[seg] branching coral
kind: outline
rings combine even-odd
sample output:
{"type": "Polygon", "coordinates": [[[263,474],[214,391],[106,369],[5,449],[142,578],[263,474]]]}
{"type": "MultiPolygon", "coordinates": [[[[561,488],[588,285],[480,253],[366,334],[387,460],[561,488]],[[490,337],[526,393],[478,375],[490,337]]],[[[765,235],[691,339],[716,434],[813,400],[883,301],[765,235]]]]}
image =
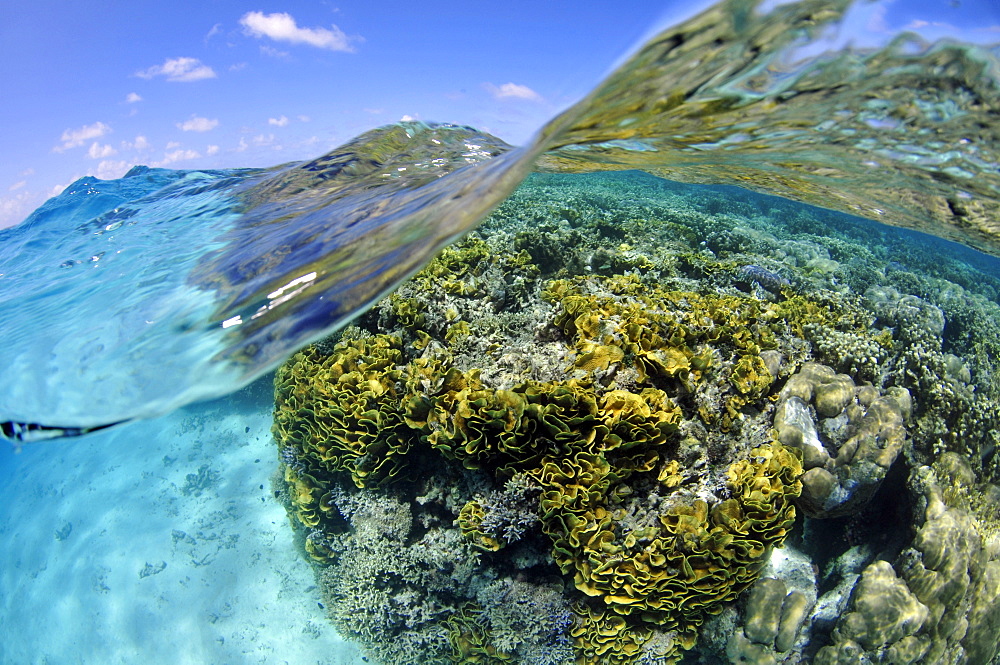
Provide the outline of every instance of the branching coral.
{"type": "Polygon", "coordinates": [[[517,473],[507,481],[502,491],[493,491],[487,497],[470,501],[464,505],[458,516],[458,523],[463,533],[482,549],[490,551],[496,551],[518,540],[527,532],[539,524],[538,505],[538,497],[542,490],[541,486],[536,483],[526,473],[517,473]]]}

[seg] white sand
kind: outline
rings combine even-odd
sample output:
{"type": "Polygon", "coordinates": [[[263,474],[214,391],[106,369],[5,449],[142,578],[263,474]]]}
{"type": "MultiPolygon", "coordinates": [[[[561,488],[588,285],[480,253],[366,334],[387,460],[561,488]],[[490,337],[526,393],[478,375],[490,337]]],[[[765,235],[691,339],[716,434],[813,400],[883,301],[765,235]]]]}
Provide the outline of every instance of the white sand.
{"type": "Polygon", "coordinates": [[[5,450],[0,455],[0,480],[3,500],[0,510],[0,665],[134,664],[199,665],[285,664],[290,665],[361,665],[359,652],[340,638],[325,619],[311,569],[295,549],[285,511],[274,499],[269,479],[277,464],[265,391],[258,389],[256,402],[250,404],[246,395],[183,410],[167,417],[76,439],[30,444],[17,456],[5,450]]]}

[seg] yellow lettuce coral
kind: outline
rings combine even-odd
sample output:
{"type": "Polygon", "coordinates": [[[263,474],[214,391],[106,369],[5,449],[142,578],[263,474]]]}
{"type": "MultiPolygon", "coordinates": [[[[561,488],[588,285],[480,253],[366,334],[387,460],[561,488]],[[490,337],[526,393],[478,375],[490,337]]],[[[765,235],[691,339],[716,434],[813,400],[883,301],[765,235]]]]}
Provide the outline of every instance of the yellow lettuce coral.
{"type": "Polygon", "coordinates": [[[280,447],[293,449],[297,457],[311,467],[331,472],[348,471],[359,488],[376,486],[395,478],[403,469],[402,459],[416,440],[415,432],[405,423],[399,408],[400,396],[395,385],[402,375],[397,366],[401,358],[398,338],[380,336],[340,343],[327,355],[313,345],[296,354],[277,371],[275,379],[275,406],[273,431],[280,447]]]}
{"type": "MultiPolygon", "coordinates": [[[[684,417],[679,400],[697,412],[705,403],[684,398],[704,384],[724,385],[720,413],[702,414],[703,421],[727,427],[745,404],[768,397],[775,379],[759,353],[776,345],[775,329],[783,324],[776,305],[743,296],[704,295],[651,289],[629,276],[551,281],[546,294],[557,305],[555,323],[570,339],[577,356],[561,381],[515,380],[494,388],[482,379],[486,371],[457,368],[441,341],[420,330],[405,354],[399,339],[382,335],[339,343],[328,354],[311,347],[292,358],[276,376],[275,435],[295,461],[286,465],[286,480],[298,520],[313,529],[330,519],[329,473],[348,473],[358,487],[377,487],[405,475],[406,457],[415,447],[503,481],[522,473],[538,488],[537,518],[551,545],[551,558],[586,600],[578,605],[573,633],[582,662],[632,663],[655,633],[659,657],[666,663],[694,644],[700,624],[755,582],[770,548],[782,543],[796,515],[791,501],[801,493],[799,455],[777,442],[757,447],[726,470],[724,500],[685,487],[690,481],[677,458],[677,435],[684,417]],[[648,508],[633,491],[657,493],[663,501],[648,508]]],[[[492,648],[473,607],[449,619],[448,630],[455,662],[502,662],[508,657],[492,648]]],[[[489,557],[507,545],[484,524],[496,522],[487,501],[464,496],[456,521],[463,535],[489,557]]],[[[415,328],[420,307],[401,299],[396,317],[415,328]]],[[[451,342],[467,332],[453,316],[451,342]]]]}
{"type": "Polygon", "coordinates": [[[770,548],[782,543],[796,515],[791,500],[798,495],[801,468],[797,456],[776,443],[757,448],[749,459],[734,463],[728,470],[728,483],[732,497],[711,506],[701,499],[672,505],[659,516],[658,524],[626,533],[617,527],[605,498],[614,492],[586,491],[596,478],[600,484],[610,484],[613,469],[596,465],[582,454],[541,476],[540,481],[550,489],[543,496],[543,524],[554,543],[554,557],[567,573],[572,571],[577,588],[588,595],[602,599],[614,612],[685,632],[696,628],[707,616],[721,610],[721,603],[733,599],[755,580],[770,548]]]}
{"type": "Polygon", "coordinates": [[[511,662],[511,656],[497,649],[493,644],[489,632],[480,619],[481,609],[472,603],[468,603],[444,622],[451,649],[450,659],[454,662],[463,665],[479,664],[484,665],[500,665],[511,662]]]}
{"type": "Polygon", "coordinates": [[[578,655],[577,664],[582,665],[629,665],[635,661],[642,647],[653,634],[649,627],[631,626],[620,616],[600,608],[595,608],[581,603],[574,607],[575,623],[571,630],[578,655]]]}
{"type": "Polygon", "coordinates": [[[720,295],[661,290],[643,285],[635,276],[617,276],[609,278],[592,277],[551,281],[542,295],[558,306],[554,323],[573,340],[577,356],[574,368],[590,373],[621,363],[634,369],[636,382],[642,385],[674,384],[686,391],[696,390],[711,368],[725,368],[724,376],[730,386],[723,413],[703,411],[702,418],[727,430],[743,406],[767,395],[775,379],[759,355],[762,350],[776,348],[776,331],[789,324],[784,317],[817,312],[797,301],[798,307],[770,303],[748,296],[720,295]]]}

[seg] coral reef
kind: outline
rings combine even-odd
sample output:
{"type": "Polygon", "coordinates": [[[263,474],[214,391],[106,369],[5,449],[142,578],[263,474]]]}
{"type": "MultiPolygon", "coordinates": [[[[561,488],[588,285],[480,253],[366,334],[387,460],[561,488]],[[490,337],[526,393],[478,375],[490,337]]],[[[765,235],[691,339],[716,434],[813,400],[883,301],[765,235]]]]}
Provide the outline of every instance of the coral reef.
{"type": "MultiPolygon", "coordinates": [[[[275,380],[275,435],[282,450],[295,449],[295,457],[327,472],[348,471],[358,487],[376,486],[394,478],[403,468],[402,458],[413,444],[414,434],[405,424],[397,406],[398,396],[395,383],[400,377],[395,367],[401,356],[398,339],[386,335],[339,345],[336,354],[324,356],[317,347],[309,347],[280,368],[275,380]]],[[[302,501],[302,510],[316,513],[313,501],[302,501]]]]}
{"type": "Polygon", "coordinates": [[[799,590],[788,591],[783,580],[771,577],[764,577],[756,584],[748,599],[744,628],[733,633],[727,646],[727,655],[731,664],[748,663],[778,663],[781,654],[790,651],[795,644],[797,634],[810,609],[810,599],[799,590]]]}
{"type": "Polygon", "coordinates": [[[891,240],[849,220],[771,199],[682,186],[638,175],[534,176],[498,209],[479,232],[454,245],[340,335],[302,350],[276,372],[274,430],[282,467],[277,489],[314,566],[332,623],[380,663],[508,663],[521,665],[719,663],[1000,663],[1000,507],[1000,437],[1000,305],[1000,280],[914,252],[910,268],[891,259],[891,240]]]}
{"type": "Polygon", "coordinates": [[[918,494],[923,508],[920,525],[910,547],[902,553],[895,567],[882,560],[867,565],[852,595],[850,610],[839,618],[831,636],[834,643],[819,650],[815,663],[841,663],[845,653],[877,663],[989,663],[998,656],[1000,623],[1000,534],[996,508],[980,502],[980,495],[997,496],[996,486],[977,486],[971,467],[958,455],[947,452],[934,466],[915,468],[909,481],[913,492],[918,494]]]}
{"type": "Polygon", "coordinates": [[[835,517],[858,511],[871,497],[902,450],[906,434],[903,422],[910,417],[911,403],[909,392],[902,388],[890,388],[888,396],[881,396],[872,385],[857,386],[849,376],[835,373],[833,369],[817,363],[806,363],[786,383],[779,393],[774,419],[778,440],[799,450],[802,454],[804,473],[801,479],[803,490],[799,504],[811,517],[835,517]]]}
{"type": "Polygon", "coordinates": [[[562,583],[557,581],[549,583],[533,584],[523,580],[506,578],[492,582],[481,589],[477,596],[477,601],[486,620],[493,644],[498,651],[511,654],[517,662],[551,665],[573,661],[575,656],[568,630],[573,622],[573,614],[565,602],[562,583]]]}

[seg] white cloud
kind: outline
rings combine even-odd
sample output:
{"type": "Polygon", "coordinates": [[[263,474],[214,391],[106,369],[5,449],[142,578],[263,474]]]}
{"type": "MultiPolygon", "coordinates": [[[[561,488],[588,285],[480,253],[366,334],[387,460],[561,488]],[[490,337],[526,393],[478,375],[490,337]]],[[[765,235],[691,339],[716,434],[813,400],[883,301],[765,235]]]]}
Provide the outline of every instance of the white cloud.
{"type": "Polygon", "coordinates": [[[218,153],[220,149],[218,145],[208,145],[206,149],[206,155],[210,156],[214,155],[218,153]]]}
{"type": "Polygon", "coordinates": [[[289,122],[289,119],[283,115],[278,118],[269,118],[268,123],[275,126],[282,127],[286,126],[289,122]]]}
{"type": "Polygon", "coordinates": [[[120,178],[127,172],[130,166],[129,162],[123,161],[104,160],[99,163],[97,168],[93,175],[102,180],[108,180],[120,178]]]}
{"type": "Polygon", "coordinates": [[[279,151],[284,149],[283,145],[277,143],[275,135],[271,133],[266,134],[262,133],[251,137],[241,136],[238,145],[232,150],[235,152],[243,152],[252,148],[269,148],[275,151],[279,151]]]}
{"type": "Polygon", "coordinates": [[[138,94],[134,92],[130,92],[126,97],[126,102],[131,104],[132,103],[136,103],[142,101],[142,97],[138,94]]]}
{"type": "Polygon", "coordinates": [[[161,65],[157,65],[135,73],[138,77],[149,79],[159,76],[164,76],[168,81],[179,82],[187,82],[217,77],[213,69],[202,63],[197,58],[181,57],[179,58],[169,58],[161,65]]]}
{"type": "Polygon", "coordinates": [[[280,50],[268,45],[262,45],[258,48],[262,54],[280,59],[288,59],[291,57],[289,52],[280,50]]]}
{"type": "Polygon", "coordinates": [[[164,166],[176,162],[185,160],[196,159],[201,156],[197,151],[189,149],[179,149],[164,154],[164,159],[158,162],[154,162],[153,166],[158,167],[164,166]]]}
{"type": "Polygon", "coordinates": [[[263,12],[253,11],[245,14],[239,20],[246,33],[254,37],[268,37],[277,41],[283,41],[295,44],[305,44],[320,48],[336,51],[353,52],[352,41],[358,41],[358,37],[349,37],[334,24],[330,29],[320,27],[314,28],[299,27],[293,17],[287,13],[264,14],[263,12]]]}
{"type": "Polygon", "coordinates": [[[405,114],[400,118],[400,122],[408,122],[416,120],[416,118],[407,114],[405,114]]]}
{"type": "Polygon", "coordinates": [[[484,84],[484,88],[497,99],[522,99],[538,101],[542,99],[541,95],[526,86],[509,82],[499,86],[489,83],[484,84]]]}
{"type": "Polygon", "coordinates": [[[80,128],[74,130],[68,129],[64,131],[61,137],[63,144],[53,148],[54,151],[61,152],[67,149],[81,146],[86,142],[103,136],[111,131],[111,127],[101,122],[97,122],[91,125],[86,125],[80,128]]]}
{"type": "Polygon", "coordinates": [[[145,150],[150,148],[151,146],[146,137],[138,134],[133,142],[122,141],[121,146],[123,150],[145,150]]]}
{"type": "Polygon", "coordinates": [[[26,186],[27,182],[26,180],[22,180],[13,184],[9,186],[8,191],[12,192],[22,188],[26,186]]]}
{"type": "Polygon", "coordinates": [[[88,156],[93,159],[103,159],[117,154],[117,152],[110,144],[101,145],[95,141],[91,145],[88,151],[88,156]]]}
{"type": "Polygon", "coordinates": [[[300,122],[310,122],[311,120],[310,116],[304,115],[298,115],[297,117],[300,122]]]}
{"type": "Polygon", "coordinates": [[[25,219],[30,212],[41,203],[41,197],[28,191],[22,191],[11,197],[0,197],[0,228],[4,228],[16,225],[25,219]]]}
{"type": "Polygon", "coordinates": [[[217,127],[219,123],[218,119],[210,119],[196,116],[192,116],[190,119],[182,123],[177,123],[177,127],[183,131],[187,131],[204,132],[209,131],[217,127]]]}
{"type": "Polygon", "coordinates": [[[180,142],[173,141],[166,143],[165,149],[169,151],[180,147],[180,142]]]}

